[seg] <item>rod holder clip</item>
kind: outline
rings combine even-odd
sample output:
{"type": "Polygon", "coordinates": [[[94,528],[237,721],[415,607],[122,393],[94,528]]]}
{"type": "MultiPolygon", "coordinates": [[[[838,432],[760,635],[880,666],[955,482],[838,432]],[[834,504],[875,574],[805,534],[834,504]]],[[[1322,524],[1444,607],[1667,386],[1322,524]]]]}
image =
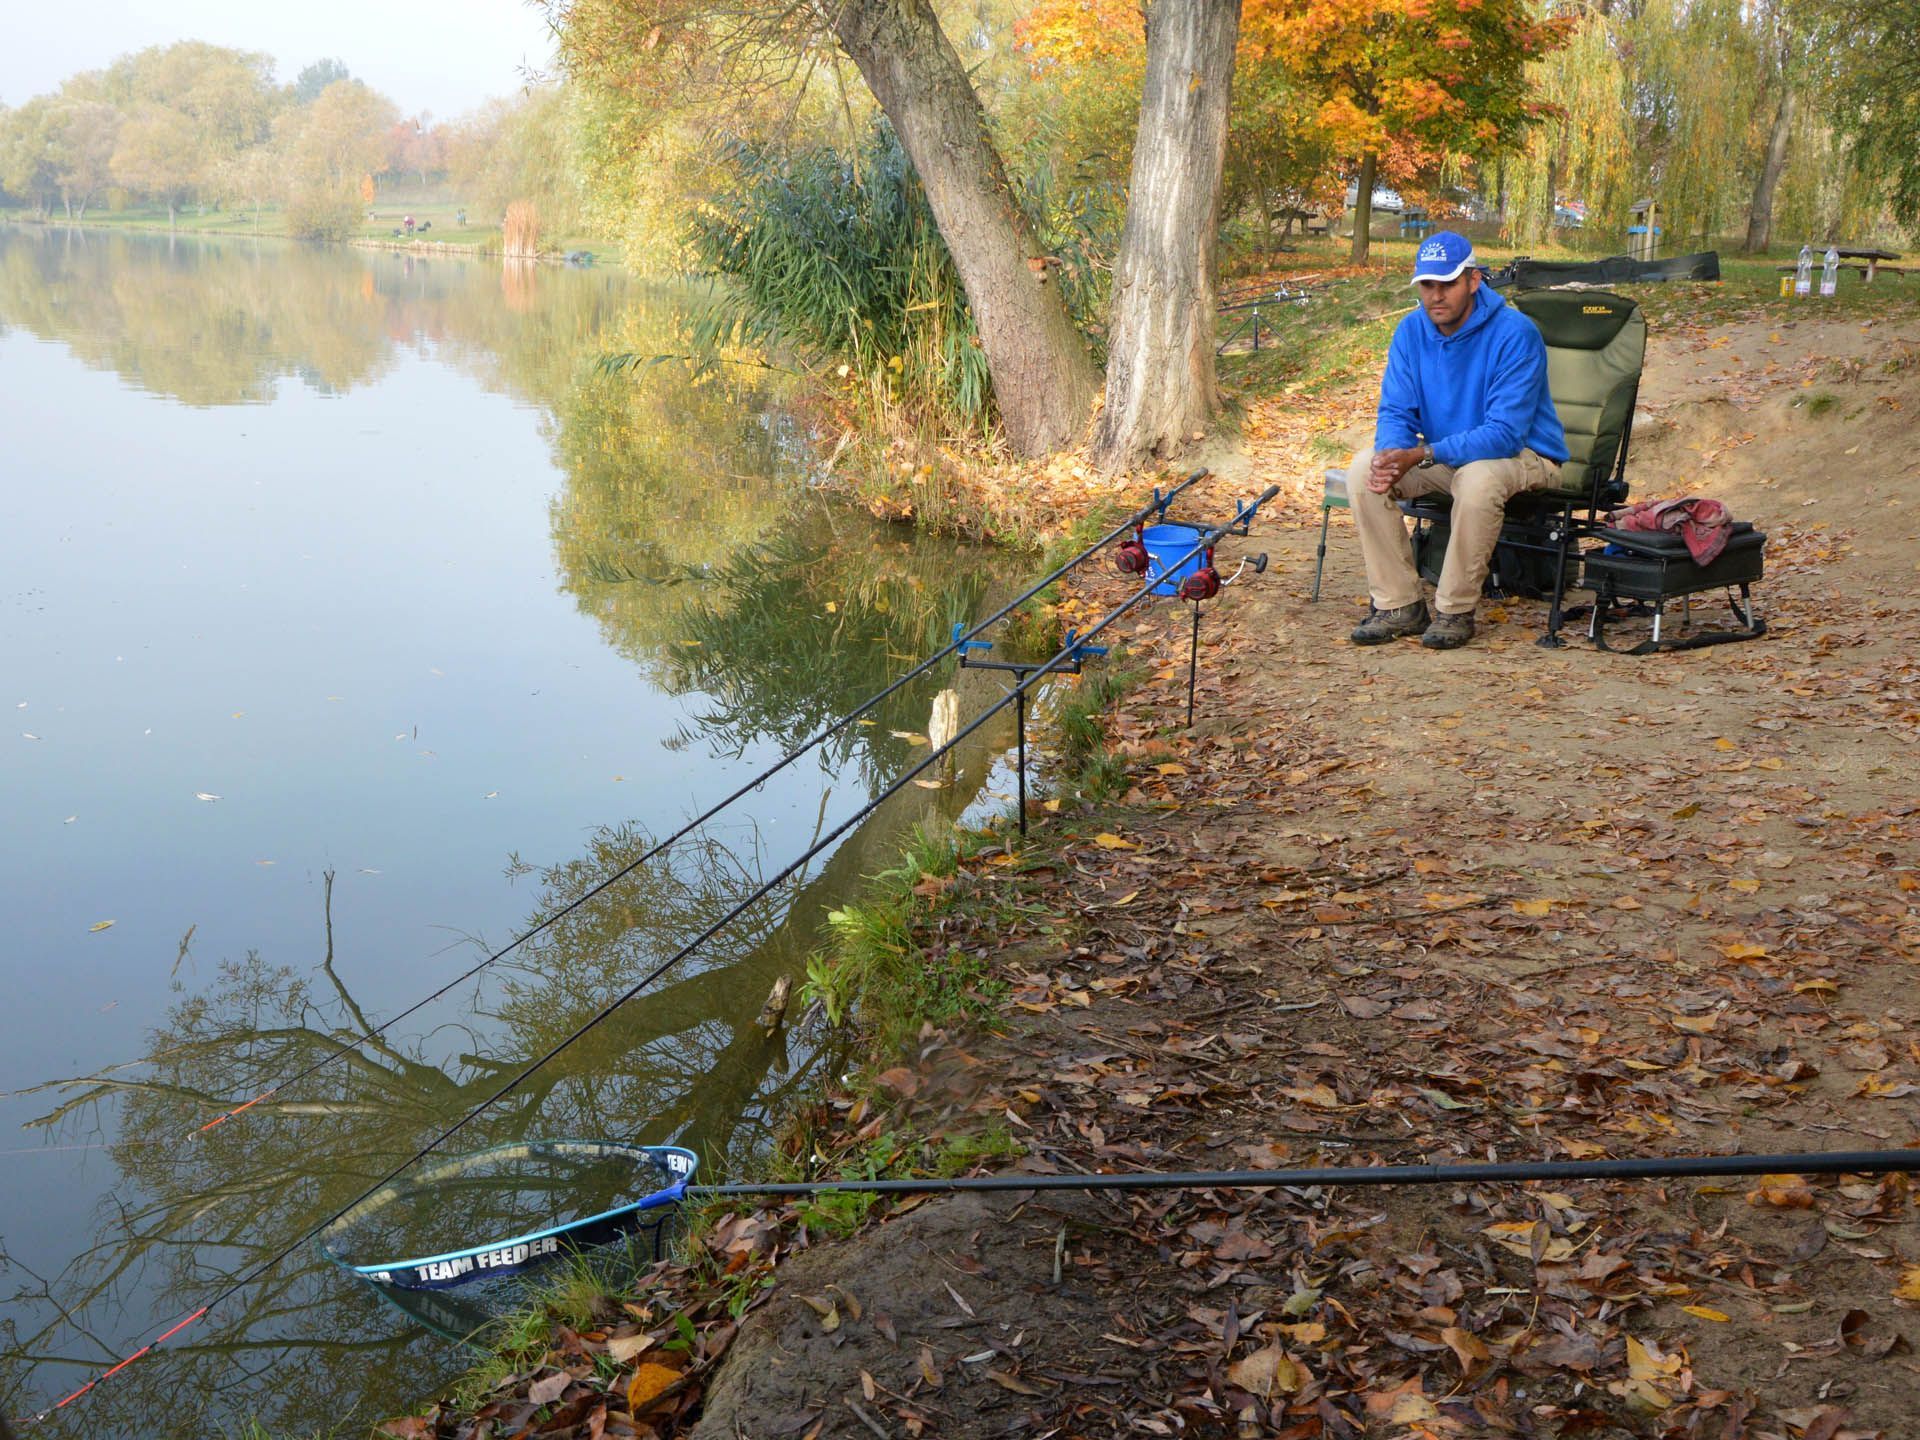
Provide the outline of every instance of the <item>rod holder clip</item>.
{"type": "Polygon", "coordinates": [[[1085,659],[1108,656],[1109,647],[1077,642],[1078,630],[1069,628],[1064,637],[1062,647],[1069,655],[1070,663],[1077,669],[1085,659]]]}
{"type": "Polygon", "coordinates": [[[976,651],[984,653],[993,650],[993,643],[978,639],[965,639],[967,628],[963,622],[955,622],[952,633],[952,641],[958,652],[960,664],[964,667],[967,663],[969,652],[976,651]]]}

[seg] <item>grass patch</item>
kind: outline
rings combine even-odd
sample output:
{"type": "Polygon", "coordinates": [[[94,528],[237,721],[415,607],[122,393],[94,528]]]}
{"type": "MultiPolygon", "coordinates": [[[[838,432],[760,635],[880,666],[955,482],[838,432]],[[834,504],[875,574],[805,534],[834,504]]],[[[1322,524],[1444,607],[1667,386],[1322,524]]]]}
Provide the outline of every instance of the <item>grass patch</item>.
{"type": "MultiPolygon", "coordinates": [[[[1259,350],[1232,348],[1218,360],[1222,381],[1243,397],[1278,392],[1310,397],[1362,375],[1376,373],[1394,327],[1413,304],[1402,270],[1372,271],[1310,285],[1307,304],[1285,303],[1260,309],[1262,334],[1259,350]]],[[[1221,342],[1247,321],[1251,311],[1230,311],[1217,318],[1221,342]]]]}
{"type": "Polygon", "coordinates": [[[1831,393],[1822,391],[1811,395],[1806,402],[1806,410],[1810,416],[1822,416],[1838,408],[1840,402],[1838,397],[1831,393]]]}
{"type": "Polygon", "coordinates": [[[987,838],[979,832],[917,826],[899,863],[871,878],[862,897],[828,914],[830,943],[809,959],[802,1002],[820,1002],[831,1024],[842,1025],[859,1013],[865,1041],[874,1053],[896,1054],[926,1025],[940,1026],[989,1014],[1002,987],[988,976],[983,965],[953,955],[931,961],[915,939],[916,924],[946,903],[962,862],[983,847],[987,838]]]}
{"type": "Polygon", "coordinates": [[[1080,683],[1067,691],[1050,720],[1059,739],[1063,782],[1076,798],[1086,803],[1100,803],[1124,793],[1128,777],[1124,760],[1108,748],[1108,717],[1115,703],[1139,682],[1139,672],[1114,661],[1081,677],[1080,683]]]}

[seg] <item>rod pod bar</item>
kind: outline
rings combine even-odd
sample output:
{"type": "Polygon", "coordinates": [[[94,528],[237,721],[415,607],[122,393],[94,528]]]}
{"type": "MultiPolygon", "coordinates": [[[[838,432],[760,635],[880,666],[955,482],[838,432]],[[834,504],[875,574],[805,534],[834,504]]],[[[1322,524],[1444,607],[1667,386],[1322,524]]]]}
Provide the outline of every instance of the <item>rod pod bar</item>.
{"type": "Polygon", "coordinates": [[[1089,1174],[1008,1174],[960,1178],[718,1184],[688,1187],[689,1197],[804,1196],[823,1193],[930,1194],[969,1192],[1279,1188],[1338,1186],[1373,1187],[1511,1182],[1697,1178],[1775,1174],[1825,1175],[1920,1172],[1920,1149],[1664,1157],[1583,1161],[1485,1162],[1385,1166],[1307,1167],[1271,1170],[1089,1174]]]}

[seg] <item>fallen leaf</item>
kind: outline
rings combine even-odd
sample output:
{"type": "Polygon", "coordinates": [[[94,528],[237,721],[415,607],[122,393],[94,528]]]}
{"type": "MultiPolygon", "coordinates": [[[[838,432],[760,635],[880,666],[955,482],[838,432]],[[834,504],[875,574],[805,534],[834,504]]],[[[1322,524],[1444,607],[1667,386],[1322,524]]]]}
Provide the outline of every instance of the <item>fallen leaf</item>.
{"type": "Polygon", "coordinates": [[[1689,1305],[1681,1307],[1683,1312],[1698,1318],[1718,1323],[1726,1323],[1730,1321],[1730,1316],[1718,1310],[1704,1306],[1689,1305]]]}
{"type": "Polygon", "coordinates": [[[1484,1343],[1471,1333],[1461,1328],[1449,1326],[1442,1329],[1440,1338],[1454,1353],[1459,1361],[1464,1375],[1471,1375],[1476,1365],[1484,1363],[1491,1358],[1490,1352],[1484,1343]]]}
{"type": "Polygon", "coordinates": [[[652,1337],[645,1334],[610,1337],[607,1342],[607,1353],[615,1363],[623,1365],[627,1364],[656,1343],[652,1337]]]}
{"type": "Polygon", "coordinates": [[[1786,1209],[1811,1209],[1815,1204],[1815,1196],[1801,1175],[1762,1175],[1758,1186],[1746,1195],[1751,1205],[1786,1209]]]}
{"type": "Polygon", "coordinates": [[[1547,916],[1552,910],[1553,900],[1543,898],[1524,901],[1515,901],[1512,908],[1518,913],[1530,917],[1539,918],[1547,916]]]}
{"type": "Polygon", "coordinates": [[[675,1368],[655,1362],[646,1362],[637,1368],[628,1386],[627,1397],[629,1409],[636,1416],[642,1413],[668,1389],[680,1379],[680,1372],[675,1368]]]}
{"type": "Polygon", "coordinates": [[[1003,1388],[1015,1393],[1028,1396],[1043,1396],[1050,1393],[1047,1389],[1033,1385],[1011,1374],[993,1369],[989,1369],[984,1372],[987,1378],[1003,1388]]]}
{"type": "Polygon", "coordinates": [[[1291,1394],[1300,1387],[1303,1379],[1299,1368],[1280,1347],[1271,1344],[1231,1364],[1228,1369],[1228,1378],[1231,1383],[1263,1400],[1275,1394],[1291,1394]]]}
{"type": "Polygon", "coordinates": [[[534,1382],[529,1388],[527,1397],[528,1402],[536,1406],[541,1406],[557,1400],[574,1378],[567,1371],[557,1371],[534,1382]]]}
{"type": "Polygon", "coordinates": [[[1140,848],[1137,842],[1129,841],[1110,833],[1103,832],[1096,836],[1094,842],[1099,848],[1114,850],[1136,850],[1140,848]]]}
{"type": "Polygon", "coordinates": [[[841,1321],[837,1305],[833,1300],[825,1297],[816,1297],[802,1294],[797,1297],[820,1317],[822,1333],[832,1333],[839,1328],[841,1321]]]}

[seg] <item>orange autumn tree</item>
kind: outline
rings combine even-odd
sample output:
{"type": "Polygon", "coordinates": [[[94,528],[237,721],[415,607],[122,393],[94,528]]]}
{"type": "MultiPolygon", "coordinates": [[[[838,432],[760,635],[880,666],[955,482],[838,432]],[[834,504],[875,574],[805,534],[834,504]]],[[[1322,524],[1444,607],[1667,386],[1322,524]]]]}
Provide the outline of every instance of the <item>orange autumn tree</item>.
{"type": "Polygon", "coordinates": [[[1566,42],[1568,21],[1543,18],[1538,0],[1246,0],[1242,30],[1242,56],[1277,61],[1320,99],[1315,117],[1334,153],[1343,156],[1357,175],[1356,210],[1351,260],[1357,264],[1367,261],[1372,189],[1379,178],[1403,183],[1448,156],[1491,157],[1519,147],[1528,128],[1553,110],[1550,101],[1532,96],[1525,67],[1566,42]]]}

